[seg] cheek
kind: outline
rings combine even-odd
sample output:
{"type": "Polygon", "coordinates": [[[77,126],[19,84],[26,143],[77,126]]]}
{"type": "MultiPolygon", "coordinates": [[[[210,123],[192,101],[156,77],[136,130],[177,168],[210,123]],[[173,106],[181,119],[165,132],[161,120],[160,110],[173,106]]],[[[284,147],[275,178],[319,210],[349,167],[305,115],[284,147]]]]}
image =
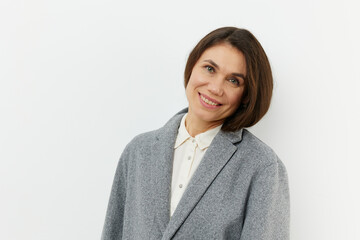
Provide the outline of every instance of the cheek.
{"type": "Polygon", "coordinates": [[[233,108],[237,108],[240,105],[243,93],[243,90],[242,90],[238,92],[233,92],[230,96],[229,98],[229,102],[233,108]]]}
{"type": "Polygon", "coordinates": [[[194,92],[196,89],[196,87],[200,84],[197,84],[196,78],[197,80],[196,76],[191,75],[191,76],[188,83],[186,88],[185,91],[186,89],[186,94],[188,98],[189,98],[191,94],[194,94],[194,92]]]}
{"type": "Polygon", "coordinates": [[[201,86],[206,83],[206,78],[201,72],[200,73],[197,69],[193,71],[190,77],[188,85],[190,84],[190,85],[194,88],[201,86]]]}
{"type": "Polygon", "coordinates": [[[193,87],[191,79],[190,79],[186,87],[185,92],[188,102],[190,102],[192,97],[192,95],[194,91],[194,87],[193,87]]]}

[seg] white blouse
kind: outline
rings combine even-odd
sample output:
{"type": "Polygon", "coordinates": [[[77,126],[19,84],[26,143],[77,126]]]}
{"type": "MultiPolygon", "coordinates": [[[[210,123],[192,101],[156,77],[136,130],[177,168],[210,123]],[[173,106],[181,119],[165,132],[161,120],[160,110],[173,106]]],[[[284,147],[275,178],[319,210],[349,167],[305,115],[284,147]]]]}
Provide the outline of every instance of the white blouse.
{"type": "Polygon", "coordinates": [[[218,126],[207,131],[199,134],[192,138],[185,127],[185,121],[187,114],[185,114],[182,119],[179,128],[177,138],[175,144],[172,178],[171,193],[171,204],[170,215],[172,216],[191,178],[201,161],[207,149],[216,135],[221,129],[222,125],[218,126]]]}

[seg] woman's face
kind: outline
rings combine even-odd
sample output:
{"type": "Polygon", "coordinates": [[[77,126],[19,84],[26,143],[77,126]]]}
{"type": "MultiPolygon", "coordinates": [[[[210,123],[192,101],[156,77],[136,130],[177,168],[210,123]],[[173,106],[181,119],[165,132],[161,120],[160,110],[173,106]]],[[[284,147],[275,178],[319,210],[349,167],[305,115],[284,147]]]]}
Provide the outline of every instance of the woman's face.
{"type": "Polygon", "coordinates": [[[222,124],[226,118],[233,114],[239,106],[243,95],[245,86],[244,81],[246,74],[246,62],[243,53],[234,47],[227,43],[222,43],[211,47],[204,51],[200,58],[194,66],[186,89],[186,94],[189,104],[189,110],[188,114],[191,119],[209,125],[214,126],[222,124]]]}

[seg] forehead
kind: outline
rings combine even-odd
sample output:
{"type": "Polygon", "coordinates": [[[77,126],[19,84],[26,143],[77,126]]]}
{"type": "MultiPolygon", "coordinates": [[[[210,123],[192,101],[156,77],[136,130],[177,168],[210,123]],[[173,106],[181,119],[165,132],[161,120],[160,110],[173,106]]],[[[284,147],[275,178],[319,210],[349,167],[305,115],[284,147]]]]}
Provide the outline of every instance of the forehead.
{"type": "Polygon", "coordinates": [[[241,73],[246,75],[246,60],[244,54],[236,48],[231,45],[227,43],[222,43],[213,46],[205,50],[201,56],[198,61],[200,64],[207,60],[211,60],[217,64],[221,70],[225,71],[241,73]]]}

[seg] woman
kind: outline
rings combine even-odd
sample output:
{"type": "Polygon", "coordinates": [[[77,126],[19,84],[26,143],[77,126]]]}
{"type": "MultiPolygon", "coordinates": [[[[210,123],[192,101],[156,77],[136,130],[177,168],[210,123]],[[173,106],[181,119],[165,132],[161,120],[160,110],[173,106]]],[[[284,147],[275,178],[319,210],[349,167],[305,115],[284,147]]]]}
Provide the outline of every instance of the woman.
{"type": "Polygon", "coordinates": [[[137,136],[127,145],[120,159],[116,172],[107,212],[102,239],[233,239],[250,240],[273,239],[289,239],[289,197],[287,175],[283,164],[271,149],[244,128],[252,126],[260,120],[268,110],[272,94],[273,83],[270,65],[263,49],[257,40],[249,31],[232,27],[224,27],[211,32],[200,41],[190,54],[185,68],[185,88],[189,106],[174,116],[160,129],[137,136]]]}

